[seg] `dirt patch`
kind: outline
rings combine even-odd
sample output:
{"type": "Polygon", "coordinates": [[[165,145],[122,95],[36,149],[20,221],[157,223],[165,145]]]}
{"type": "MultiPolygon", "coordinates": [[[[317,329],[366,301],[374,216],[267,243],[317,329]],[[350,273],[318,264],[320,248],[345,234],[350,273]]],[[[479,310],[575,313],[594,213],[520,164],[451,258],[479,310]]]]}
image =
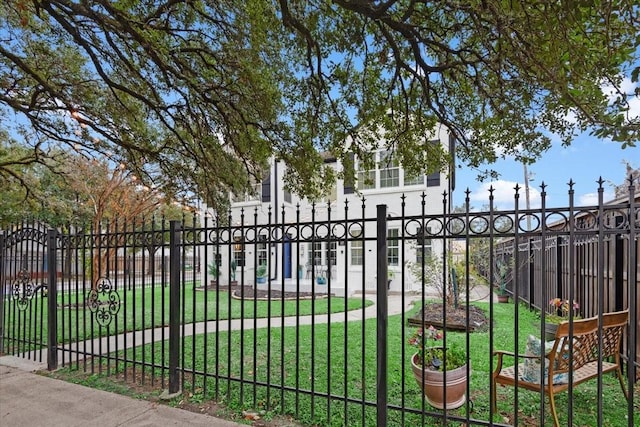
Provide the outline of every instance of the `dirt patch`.
{"type": "Polygon", "coordinates": [[[408,319],[409,325],[419,326],[423,324],[427,326],[431,325],[439,329],[445,329],[444,314],[446,313],[446,330],[475,331],[483,331],[488,329],[489,320],[485,312],[481,309],[472,305],[468,305],[469,319],[467,322],[467,305],[460,305],[456,308],[452,306],[448,306],[444,307],[442,303],[426,303],[423,307],[416,315],[408,319]]]}
{"type": "Polygon", "coordinates": [[[210,401],[199,403],[193,403],[183,399],[177,403],[176,407],[181,409],[208,415],[214,417],[237,422],[251,422],[247,424],[256,427],[297,427],[302,426],[290,418],[282,416],[273,416],[268,419],[264,419],[264,413],[255,411],[244,411],[240,414],[231,411],[223,405],[210,401]]]}

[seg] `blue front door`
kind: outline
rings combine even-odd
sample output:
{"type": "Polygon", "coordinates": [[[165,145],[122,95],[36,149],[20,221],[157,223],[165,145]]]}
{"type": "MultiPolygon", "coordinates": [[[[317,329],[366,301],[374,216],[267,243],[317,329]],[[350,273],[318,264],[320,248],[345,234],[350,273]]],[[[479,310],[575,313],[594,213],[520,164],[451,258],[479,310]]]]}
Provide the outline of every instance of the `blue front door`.
{"type": "Polygon", "coordinates": [[[283,255],[284,259],[284,278],[291,278],[291,269],[292,265],[291,254],[291,246],[290,237],[287,235],[285,235],[284,240],[284,251],[283,255]]]}

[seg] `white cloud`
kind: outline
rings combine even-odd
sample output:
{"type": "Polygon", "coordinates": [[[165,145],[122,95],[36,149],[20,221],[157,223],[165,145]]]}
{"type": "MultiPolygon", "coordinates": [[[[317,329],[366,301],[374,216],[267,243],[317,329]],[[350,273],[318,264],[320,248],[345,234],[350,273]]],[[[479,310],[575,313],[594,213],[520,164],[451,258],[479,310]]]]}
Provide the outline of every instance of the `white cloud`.
{"type": "MultiPolygon", "coordinates": [[[[629,109],[626,113],[626,119],[629,120],[637,119],[640,115],[640,98],[634,95],[636,85],[631,81],[630,77],[626,77],[621,80],[619,87],[617,89],[612,85],[608,83],[604,83],[600,85],[602,92],[608,99],[609,104],[612,104],[619,96],[619,91],[628,95],[627,101],[629,105],[629,109]]],[[[577,121],[575,109],[570,109],[564,118],[570,123],[575,124],[577,121]]]]}
{"type": "MultiPolygon", "coordinates": [[[[523,183],[518,183],[511,181],[499,180],[493,182],[483,183],[473,192],[470,194],[470,198],[476,210],[489,205],[490,188],[493,188],[494,204],[494,208],[502,210],[513,209],[515,205],[515,186],[519,186],[518,192],[519,196],[518,205],[520,210],[526,209],[526,192],[523,183]]],[[[541,205],[540,193],[537,189],[530,186],[529,191],[530,208],[539,208],[541,205]]]]}
{"type": "Polygon", "coordinates": [[[627,118],[640,117],[640,98],[636,97],[635,97],[629,101],[629,104],[630,108],[627,114],[628,114],[627,118]]]}
{"type": "Polygon", "coordinates": [[[585,193],[587,194],[580,195],[578,198],[578,204],[581,206],[592,205],[596,205],[598,202],[598,194],[596,193],[585,193]]]}
{"type": "MultiPolygon", "coordinates": [[[[578,196],[577,201],[577,206],[583,206],[598,205],[598,192],[592,192],[590,193],[586,193],[578,196]]],[[[610,191],[604,191],[603,198],[604,202],[611,201],[614,197],[614,193],[610,191]]]]}
{"type": "MultiPolygon", "coordinates": [[[[628,95],[627,101],[629,105],[629,109],[626,114],[627,121],[640,117],[640,97],[633,95],[635,93],[636,85],[629,77],[626,77],[621,81],[619,91],[628,95]]],[[[609,102],[612,103],[619,95],[618,91],[614,89],[612,85],[603,85],[602,88],[604,94],[609,98],[609,102]]]]}
{"type": "MultiPolygon", "coordinates": [[[[503,180],[492,182],[482,183],[474,191],[469,194],[472,211],[483,211],[488,209],[489,203],[490,188],[493,188],[494,206],[495,210],[513,210],[515,205],[514,199],[516,183],[519,187],[518,194],[519,194],[518,205],[519,210],[526,209],[526,193],[523,183],[503,180]]],[[[574,206],[596,206],[598,203],[598,192],[592,192],[576,195],[574,206]]],[[[538,209],[541,207],[541,196],[539,188],[530,185],[529,191],[530,209],[538,209]]],[[[614,197],[613,191],[605,191],[603,197],[605,202],[612,200],[614,197]]],[[[550,208],[549,204],[553,195],[547,193],[547,208],[550,208]]],[[[568,207],[568,199],[565,198],[561,204],[568,207]]]]}

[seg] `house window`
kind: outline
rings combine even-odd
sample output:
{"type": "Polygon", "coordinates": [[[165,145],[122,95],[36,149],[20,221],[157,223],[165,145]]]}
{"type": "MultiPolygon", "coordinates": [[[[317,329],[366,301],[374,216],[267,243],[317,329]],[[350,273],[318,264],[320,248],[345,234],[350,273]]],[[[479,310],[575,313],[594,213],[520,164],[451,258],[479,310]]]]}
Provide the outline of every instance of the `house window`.
{"type": "Polygon", "coordinates": [[[350,250],[351,265],[362,266],[364,259],[364,242],[360,239],[362,236],[362,229],[358,226],[350,227],[349,234],[354,239],[350,243],[351,252],[350,250]]]}
{"type": "Polygon", "coordinates": [[[245,267],[245,258],[244,245],[240,236],[234,236],[233,255],[233,259],[235,260],[238,267],[245,267]]]}
{"type": "Polygon", "coordinates": [[[262,188],[262,184],[253,184],[252,189],[250,193],[245,193],[237,195],[232,193],[231,196],[231,203],[246,202],[255,201],[259,200],[258,195],[262,188]]]}
{"type": "Polygon", "coordinates": [[[387,230],[387,259],[388,265],[397,266],[399,265],[399,231],[397,228],[393,228],[387,230]]]}
{"type": "MultiPolygon", "coordinates": [[[[416,262],[421,263],[432,255],[432,239],[426,237],[422,230],[422,227],[419,227],[416,232],[417,239],[416,258],[416,262]]],[[[427,235],[431,234],[431,228],[427,226],[427,235]]]]}
{"type": "Polygon", "coordinates": [[[337,263],[337,242],[333,241],[328,243],[329,247],[328,254],[329,260],[329,264],[332,265],[336,265],[337,263]]]}
{"type": "Polygon", "coordinates": [[[322,242],[317,241],[310,244],[310,250],[306,252],[308,252],[308,265],[322,265],[322,242]]]}
{"type": "Polygon", "coordinates": [[[416,185],[424,185],[424,176],[425,175],[421,174],[416,177],[412,177],[408,174],[405,171],[404,178],[404,184],[405,186],[416,185]]]}
{"type": "Polygon", "coordinates": [[[335,202],[337,199],[337,187],[335,183],[322,195],[320,199],[313,201],[317,204],[325,204],[335,202]]]}
{"type": "Polygon", "coordinates": [[[396,169],[384,169],[380,170],[380,188],[399,187],[399,171],[396,167],[396,169]]]}
{"type": "Polygon", "coordinates": [[[326,197],[329,202],[333,202],[337,200],[337,185],[334,183],[331,188],[329,193],[326,197]]]}
{"type": "Polygon", "coordinates": [[[363,266],[363,242],[360,240],[355,240],[351,242],[351,265],[356,265],[363,266]]]}
{"type": "MultiPolygon", "coordinates": [[[[422,174],[414,175],[407,173],[401,168],[398,160],[393,151],[382,151],[377,154],[377,159],[376,168],[371,170],[358,170],[356,177],[358,190],[363,190],[379,188],[388,188],[399,187],[401,182],[401,175],[404,186],[425,185],[425,182],[428,187],[439,186],[441,181],[440,171],[427,175],[422,174]]],[[[345,194],[351,193],[351,188],[349,183],[345,182],[345,194]]],[[[431,143],[440,144],[437,140],[431,143]]]]}
{"type": "Polygon", "coordinates": [[[259,240],[257,244],[257,259],[258,265],[267,265],[268,257],[268,250],[267,235],[260,235],[259,240]]]}
{"type": "Polygon", "coordinates": [[[399,165],[397,161],[394,157],[391,151],[380,152],[379,166],[380,174],[380,188],[399,187],[399,178],[400,170],[399,165]]]}
{"type": "Polygon", "coordinates": [[[358,171],[357,178],[357,186],[359,190],[374,189],[376,186],[375,170],[370,170],[368,171],[358,171]]]}
{"type": "Polygon", "coordinates": [[[317,266],[332,265],[336,265],[337,255],[337,242],[329,242],[315,241],[311,246],[311,250],[308,251],[308,260],[307,258],[308,266],[312,264],[317,266]]]}

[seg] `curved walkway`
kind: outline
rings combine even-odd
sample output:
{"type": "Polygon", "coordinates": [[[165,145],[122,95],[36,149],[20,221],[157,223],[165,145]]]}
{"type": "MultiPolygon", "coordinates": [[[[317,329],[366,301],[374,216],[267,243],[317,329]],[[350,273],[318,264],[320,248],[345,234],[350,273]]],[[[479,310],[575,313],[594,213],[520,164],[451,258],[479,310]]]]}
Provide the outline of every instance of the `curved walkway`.
{"type": "MultiPolygon", "coordinates": [[[[375,294],[365,294],[364,298],[374,303],[366,308],[328,314],[264,318],[232,319],[191,323],[181,327],[182,336],[189,336],[233,330],[245,330],[301,326],[314,324],[339,323],[365,320],[378,317],[378,307],[375,294]]],[[[66,364],[77,361],[86,352],[97,354],[106,354],[111,352],[167,340],[169,335],[169,326],[131,332],[99,338],[63,345],[58,352],[58,364],[66,364]]],[[[403,301],[402,295],[393,293],[387,296],[387,302],[388,316],[398,315],[408,311],[414,303],[422,298],[420,295],[405,294],[403,301]]],[[[486,300],[490,292],[486,287],[475,287],[470,296],[471,301],[486,300]]],[[[39,353],[31,353],[32,360],[46,361],[46,349],[42,349],[39,353]]],[[[438,294],[428,293],[425,298],[438,298],[438,294]]],[[[44,361],[40,369],[47,369],[44,361]]],[[[362,298],[362,293],[357,295],[362,298]]]]}
{"type": "MultiPolygon", "coordinates": [[[[186,324],[180,328],[183,336],[189,336],[233,330],[250,330],[254,329],[288,327],[316,324],[339,323],[364,320],[376,317],[378,308],[375,295],[366,294],[364,298],[373,302],[370,306],[360,309],[328,314],[280,317],[249,319],[227,319],[186,324]]],[[[111,352],[167,340],[169,335],[169,326],[131,332],[62,345],[58,352],[58,365],[67,364],[81,360],[80,357],[86,357],[86,352],[96,354],[106,354],[111,352]]],[[[417,296],[405,296],[404,305],[401,295],[388,295],[388,316],[400,314],[410,308],[414,301],[419,300],[417,296]]],[[[46,370],[47,353],[46,349],[15,357],[17,359],[31,359],[35,370],[46,370]]]]}

